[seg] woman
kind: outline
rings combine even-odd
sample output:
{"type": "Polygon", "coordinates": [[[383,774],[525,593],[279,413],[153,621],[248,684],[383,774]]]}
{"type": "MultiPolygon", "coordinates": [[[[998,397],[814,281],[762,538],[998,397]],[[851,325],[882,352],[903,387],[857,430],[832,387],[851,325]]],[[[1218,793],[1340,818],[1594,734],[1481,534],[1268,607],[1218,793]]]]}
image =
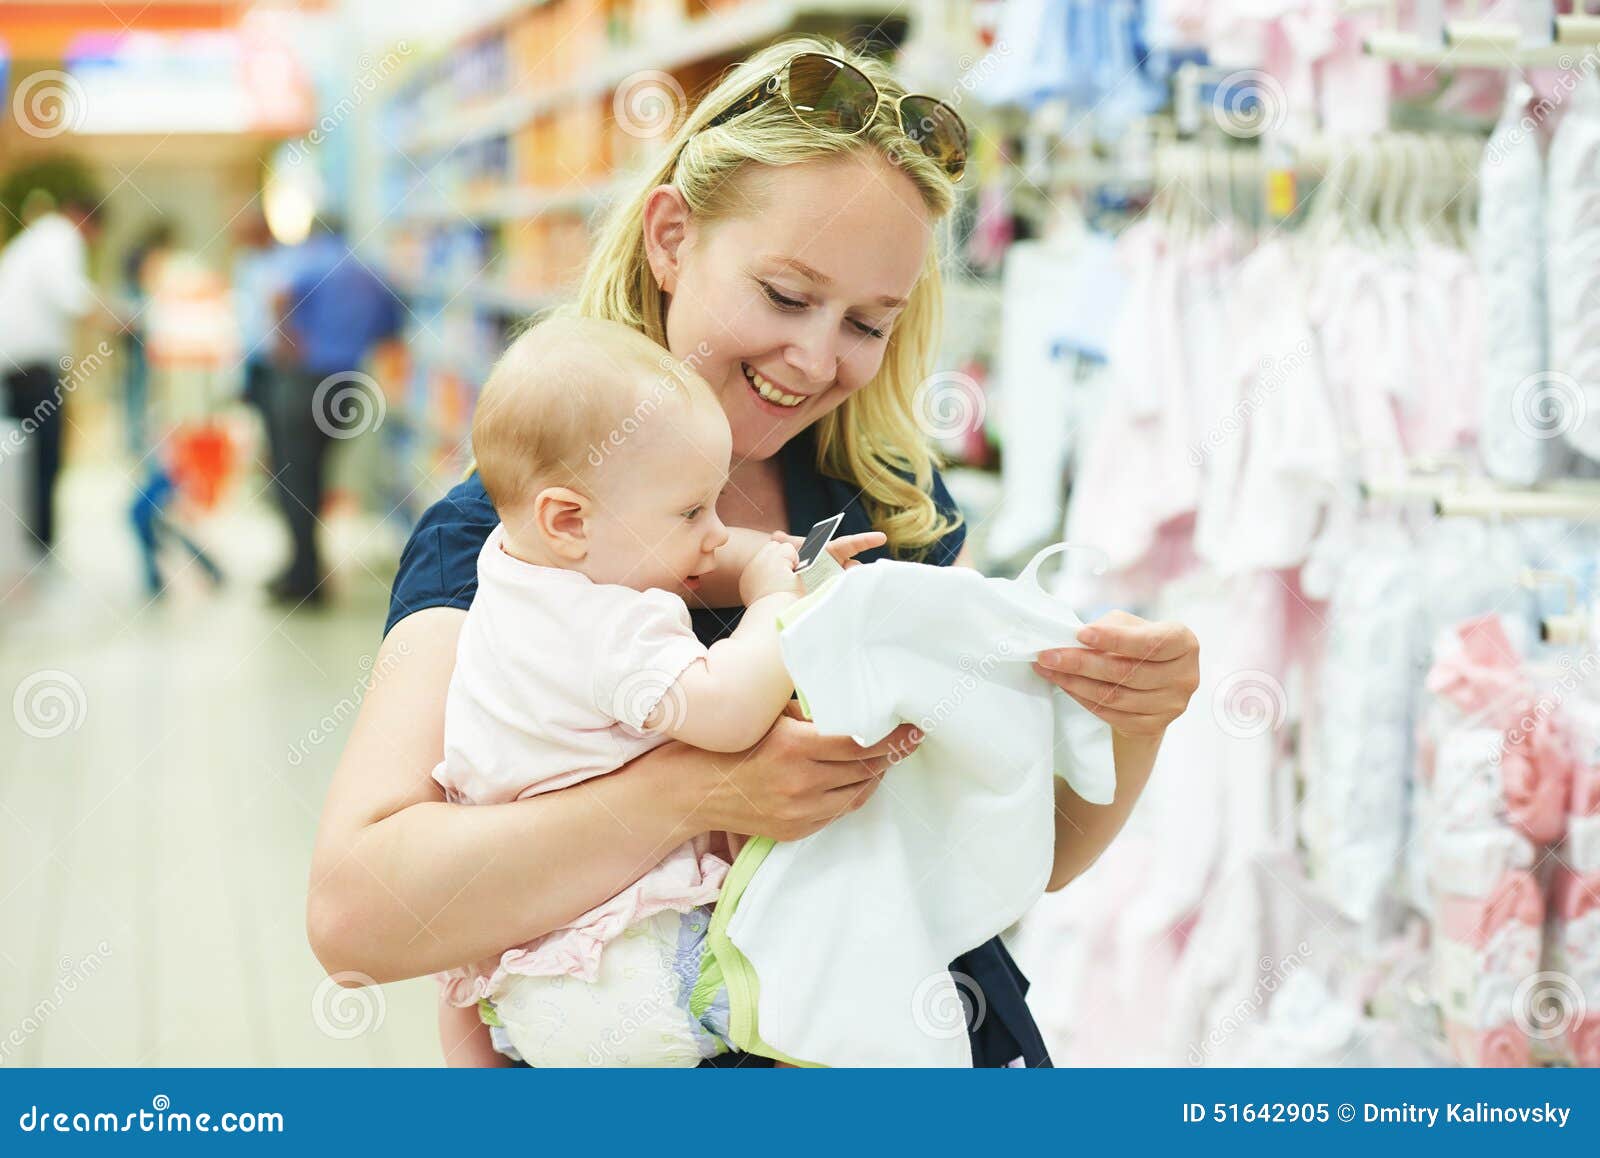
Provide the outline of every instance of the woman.
{"type": "MultiPolygon", "coordinates": [[[[912,395],[929,374],[939,328],[940,280],[933,230],[951,208],[960,161],[947,110],[908,99],[882,64],[819,41],[795,40],[765,50],[734,70],[681,125],[663,162],[618,206],[598,240],[575,309],[635,326],[689,363],[716,389],[732,428],[735,467],[717,513],[730,525],[802,533],[814,520],[844,509],[843,533],[874,528],[887,534],[890,555],[964,565],[964,529],[912,419],[912,395]]],[[[307,926],[319,960],[347,983],[398,980],[476,960],[560,926],[617,892],[689,836],[710,832],[801,838],[866,802],[899,751],[918,740],[907,726],[867,749],[786,716],[749,752],[723,757],[668,743],[611,776],[508,805],[460,808],[446,803],[429,775],[442,750],[443,710],[460,624],[475,587],[474,559],[495,521],[480,484],[470,478],[423,515],[401,561],[376,682],[366,698],[328,795],[313,866],[307,926]]],[[[1198,647],[1187,629],[1113,612],[1084,634],[1087,645],[1044,655],[1036,669],[1113,726],[1119,785],[1115,805],[1095,808],[1058,787],[1053,890],[1067,884],[1105,849],[1143,788],[1166,726],[1182,712],[1198,681],[1198,647]]],[[[1050,1064],[1022,997],[1027,983],[996,938],[951,964],[982,990],[987,1013],[971,1030],[977,1065],[1050,1064]]],[[[709,643],[729,626],[701,610],[695,628],[709,643]]],[[[760,1063],[734,1054],[717,1063],[760,1063]]]]}

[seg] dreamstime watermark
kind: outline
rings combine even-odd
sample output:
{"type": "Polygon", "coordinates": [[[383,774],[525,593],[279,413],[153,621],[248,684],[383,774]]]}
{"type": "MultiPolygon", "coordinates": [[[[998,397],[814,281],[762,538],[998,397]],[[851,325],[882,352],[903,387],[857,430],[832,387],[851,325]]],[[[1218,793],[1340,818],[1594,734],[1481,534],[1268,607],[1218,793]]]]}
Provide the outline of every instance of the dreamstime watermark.
{"type": "Polygon", "coordinates": [[[956,64],[960,70],[949,103],[958,109],[967,96],[974,92],[1000,68],[1001,62],[1010,56],[1010,45],[1004,38],[997,38],[989,51],[975,61],[968,55],[961,56],[956,64]]]}
{"type": "Polygon", "coordinates": [[[31,137],[50,139],[80,128],[87,117],[87,104],[82,86],[72,75],[59,70],[42,70],[31,74],[19,82],[13,95],[12,110],[19,127],[31,137]]]}
{"type": "Polygon", "coordinates": [[[913,416],[917,425],[927,437],[936,440],[946,440],[961,437],[981,429],[986,415],[986,397],[982,388],[974,378],[959,371],[950,370],[935,373],[918,385],[913,400],[913,416]]]}
{"type": "MultiPolygon", "coordinates": [[[[957,662],[961,672],[949,692],[939,698],[914,724],[918,733],[924,738],[949,719],[978,687],[980,683],[988,680],[997,666],[1011,655],[1012,647],[1008,640],[1000,640],[994,650],[976,659],[966,654],[959,655],[957,662]]],[[[895,744],[888,754],[888,764],[893,767],[909,757],[916,749],[895,744]]]]}
{"type": "Polygon", "coordinates": [[[1211,104],[1213,117],[1224,133],[1237,138],[1252,139],[1281,128],[1287,119],[1288,105],[1286,94],[1280,82],[1270,74],[1257,69],[1246,69],[1231,73],[1219,81],[1214,91],[1211,104]]]}
{"type": "Polygon", "coordinates": [[[1545,440],[1563,436],[1582,426],[1587,417],[1588,401],[1586,390],[1572,376],[1563,372],[1546,370],[1524,377],[1514,389],[1511,398],[1512,421],[1517,430],[1530,438],[1545,440]]]}
{"type": "Polygon", "coordinates": [[[371,656],[362,656],[358,663],[365,674],[352,689],[350,694],[344,697],[303,737],[290,746],[287,758],[289,765],[297,767],[308,757],[311,749],[317,747],[336,734],[341,726],[357,712],[363,699],[378,681],[389,676],[410,653],[410,645],[401,641],[375,667],[371,656]]]}
{"type": "Polygon", "coordinates": [[[1528,976],[1517,987],[1512,1000],[1513,1021],[1531,1039],[1545,1041],[1559,1038],[1583,1022],[1587,1014],[1586,998],[1582,988],[1574,978],[1563,972],[1545,971],[1528,976]]]}
{"type": "Polygon", "coordinates": [[[646,70],[631,74],[618,85],[613,95],[613,112],[617,124],[628,135],[643,139],[660,137],[675,130],[683,115],[687,104],[686,94],[680,83],[669,73],[656,70],[646,70]]]}
{"type": "Polygon", "coordinates": [[[919,1030],[929,1037],[944,1040],[966,1037],[981,1026],[986,1017],[987,1005],[985,994],[977,981],[965,973],[940,971],[925,978],[918,984],[911,997],[911,1009],[913,1020],[919,1030]]]}
{"type": "Polygon", "coordinates": [[[619,723],[626,732],[640,738],[667,735],[684,723],[688,712],[687,696],[678,681],[680,674],[661,670],[646,669],[633,672],[621,679],[614,688],[598,693],[596,707],[619,723]]]}
{"type": "Polygon", "coordinates": [[[350,1040],[380,1028],[386,1016],[386,1000],[383,990],[371,976],[356,971],[344,971],[326,976],[318,984],[311,998],[312,1021],[324,1035],[337,1040],[350,1040]]]}
{"type": "Polygon", "coordinates": [[[1212,701],[1213,718],[1225,734],[1236,739],[1253,739],[1275,730],[1282,724],[1287,712],[1287,696],[1281,683],[1268,672],[1250,669],[1231,673],[1220,681],[1213,692],[1212,701]]]}
{"type": "Polygon", "coordinates": [[[22,449],[28,439],[54,414],[64,405],[65,397],[75,391],[114,355],[114,349],[103,339],[89,355],[75,360],[69,357],[59,359],[57,366],[63,376],[58,378],[50,396],[37,402],[31,411],[22,417],[18,426],[9,430],[4,439],[0,439],[0,460],[22,449]]]}
{"type": "Polygon", "coordinates": [[[101,968],[106,958],[112,956],[112,948],[109,942],[100,940],[93,951],[78,959],[64,958],[59,962],[57,979],[50,994],[36,1003],[27,1013],[0,1038],[0,1065],[18,1050],[58,1011],[72,994],[101,968]]]}
{"type": "Polygon", "coordinates": [[[1227,414],[1200,439],[1189,447],[1189,465],[1198,467],[1229,438],[1245,430],[1248,421],[1267,399],[1276,393],[1293,374],[1307,364],[1314,353],[1310,339],[1302,339],[1290,353],[1279,358],[1263,357],[1259,365],[1259,373],[1246,397],[1237,401],[1227,414]]]}
{"type": "Polygon", "coordinates": [[[1557,662],[1564,670],[1553,686],[1528,709],[1506,733],[1506,745],[1515,745],[1523,741],[1548,719],[1561,709],[1570,694],[1600,671],[1600,655],[1589,651],[1575,665],[1570,654],[1562,654],[1557,662]]]}
{"type": "Polygon", "coordinates": [[[29,674],[17,685],[12,698],[13,717],[21,732],[35,739],[52,739],[81,728],[87,713],[87,697],[82,684],[70,673],[54,669],[46,669],[29,674]]]}
{"type": "MultiPolygon", "coordinates": [[[[957,62],[959,74],[947,100],[942,101],[953,113],[1001,67],[1001,63],[1010,56],[1010,46],[1005,40],[997,40],[988,52],[975,59],[969,55],[962,55],[957,62]]],[[[908,120],[909,110],[902,105],[900,124],[903,134],[915,145],[918,155],[925,155],[925,143],[935,140],[935,136],[941,125],[941,116],[930,111],[908,120]]],[[[907,155],[899,143],[890,145],[888,157],[891,163],[904,167],[907,155]]]]}
{"type": "Polygon", "coordinates": [[[320,145],[365,103],[366,99],[376,92],[380,84],[398,69],[401,62],[411,54],[411,47],[407,41],[401,39],[395,47],[374,63],[370,54],[362,54],[358,59],[359,72],[348,93],[329,109],[306,134],[289,145],[285,158],[288,164],[297,165],[309,155],[309,150],[320,145]]]}
{"type": "Polygon", "coordinates": [[[380,428],[386,416],[386,398],[380,386],[370,375],[357,371],[341,371],[324,378],[314,390],[311,403],[314,422],[323,434],[334,439],[350,439],[380,428]]]}
{"type": "Polygon", "coordinates": [[[1504,159],[1508,151],[1518,146],[1535,133],[1562,106],[1585,78],[1594,73],[1600,60],[1592,50],[1575,59],[1571,53],[1561,54],[1557,60],[1557,70],[1550,79],[1547,92],[1529,105],[1519,119],[1504,133],[1495,133],[1487,143],[1483,155],[1485,164],[1497,165],[1504,159]]]}
{"type": "Polygon", "coordinates": [[[631,1039],[643,1032],[656,1032],[663,1012],[677,1009],[677,999],[680,983],[675,973],[667,972],[661,976],[654,990],[637,1000],[620,1004],[616,1010],[616,1019],[606,1030],[603,1040],[591,1046],[587,1058],[588,1064],[597,1067],[607,1066],[615,1061],[626,1064],[628,1057],[619,1053],[631,1039]]]}
{"type": "Polygon", "coordinates": [[[1294,950],[1276,961],[1270,957],[1261,957],[1258,963],[1259,976],[1248,994],[1242,998],[1212,1026],[1200,1042],[1191,1044],[1188,1059],[1191,1065],[1202,1065],[1213,1051],[1222,1045],[1241,1027],[1259,1014],[1270,998],[1284,983],[1312,954],[1312,947],[1303,939],[1294,950]]]}
{"type": "Polygon", "coordinates": [[[658,410],[669,395],[674,394],[712,353],[709,343],[702,341],[690,355],[680,360],[666,353],[657,362],[662,374],[651,391],[639,399],[631,411],[611,430],[596,443],[591,443],[587,450],[586,460],[592,468],[601,466],[609,455],[623,446],[630,437],[641,429],[658,410]]]}

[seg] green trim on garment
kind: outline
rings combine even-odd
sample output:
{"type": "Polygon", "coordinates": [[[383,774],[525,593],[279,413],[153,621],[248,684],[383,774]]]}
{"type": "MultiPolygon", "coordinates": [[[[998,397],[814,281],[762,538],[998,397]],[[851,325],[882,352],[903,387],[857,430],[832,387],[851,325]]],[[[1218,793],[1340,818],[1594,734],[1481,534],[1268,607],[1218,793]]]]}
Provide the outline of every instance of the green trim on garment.
{"type": "Polygon", "coordinates": [[[487,1026],[496,1027],[503,1027],[492,1003],[487,999],[480,999],[477,1005],[477,1011],[481,1022],[487,1026]]]}
{"type": "MultiPolygon", "coordinates": [[[[726,986],[729,996],[730,1018],[729,1036],[738,1049],[804,1068],[822,1068],[789,1056],[762,1040],[758,1028],[759,980],[753,967],[728,936],[727,927],[737,909],[740,898],[776,842],[768,837],[753,837],[742,848],[726,876],[707,935],[708,950],[702,957],[699,974],[690,999],[690,1013],[697,1018],[702,1017],[720,988],[726,986]]],[[[839,577],[835,577],[788,608],[777,617],[780,630],[788,628],[804,616],[839,577]]],[[[809,719],[810,711],[802,689],[796,689],[802,710],[809,719]]]]}
{"type": "Polygon", "coordinates": [[[760,865],[776,844],[770,837],[755,837],[746,843],[728,872],[707,934],[708,950],[702,957],[700,973],[691,995],[690,1010],[695,1017],[702,1015],[720,986],[726,985],[729,996],[730,1019],[729,1036],[738,1050],[771,1058],[800,1067],[817,1068],[814,1064],[791,1057],[762,1040],[758,1030],[759,982],[754,968],[728,937],[727,927],[737,908],[739,900],[760,865]]]}

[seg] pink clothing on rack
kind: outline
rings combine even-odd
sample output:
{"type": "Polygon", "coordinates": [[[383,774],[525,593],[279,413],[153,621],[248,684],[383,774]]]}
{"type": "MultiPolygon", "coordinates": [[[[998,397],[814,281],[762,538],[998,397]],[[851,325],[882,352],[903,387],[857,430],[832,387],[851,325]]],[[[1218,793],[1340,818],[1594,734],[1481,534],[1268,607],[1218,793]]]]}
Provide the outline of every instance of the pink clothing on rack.
{"type": "Polygon", "coordinates": [[[1446,894],[1438,898],[1440,932],[1449,939],[1478,948],[1484,947],[1507,924],[1519,923],[1535,929],[1542,925],[1544,917],[1544,900],[1537,880],[1528,872],[1518,870],[1507,873],[1488,897],[1470,897],[1446,894]]]}
{"type": "Polygon", "coordinates": [[[1526,1035],[1514,1025],[1503,1025],[1490,1029],[1482,1030],[1452,1022],[1446,1022],[1446,1034],[1454,1054],[1463,1064],[1483,1068],[1527,1068],[1531,1063],[1529,1044],[1526,1035]]]}
{"type": "Polygon", "coordinates": [[[1569,808],[1574,816],[1591,816],[1600,815],[1600,764],[1580,763],[1575,764],[1569,808]]]}
{"type": "Polygon", "coordinates": [[[1459,647],[1441,650],[1425,681],[1429,691],[1446,699],[1481,727],[1505,729],[1505,739],[1498,756],[1501,794],[1507,818],[1531,840],[1544,845],[1558,840],[1565,829],[1571,786],[1577,767],[1570,724],[1564,715],[1538,702],[1521,660],[1498,615],[1492,614],[1463,621],[1453,632],[1459,647]]]}
{"type": "Polygon", "coordinates": [[[1600,1012],[1594,1012],[1567,1030],[1565,1042],[1572,1064],[1586,1068],[1600,1068],[1600,1012]]]}
{"type": "Polygon", "coordinates": [[[1600,872],[1584,875],[1573,871],[1565,865],[1560,865],[1553,873],[1550,886],[1550,909],[1553,917],[1569,921],[1576,920],[1594,911],[1600,910],[1600,872]]]}
{"type": "Polygon", "coordinates": [[[1570,744],[1559,715],[1551,714],[1536,719],[1526,732],[1511,732],[1501,758],[1501,780],[1508,814],[1512,822],[1534,842],[1546,844],[1559,840],[1566,826],[1570,787],[1575,766],[1570,744]]]}

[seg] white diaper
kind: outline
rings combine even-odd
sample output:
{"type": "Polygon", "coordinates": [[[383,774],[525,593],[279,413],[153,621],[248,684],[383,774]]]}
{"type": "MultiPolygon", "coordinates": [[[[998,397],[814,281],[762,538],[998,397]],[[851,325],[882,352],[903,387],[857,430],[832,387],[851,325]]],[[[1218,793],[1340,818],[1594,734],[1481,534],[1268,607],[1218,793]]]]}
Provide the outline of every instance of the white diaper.
{"type": "Polygon", "coordinates": [[[597,980],[591,983],[572,976],[511,976],[493,997],[494,1014],[501,1024],[495,1040],[507,1042],[525,1062],[534,1067],[694,1067],[704,1059],[728,1051],[725,992],[717,995],[701,1020],[690,1014],[690,997],[698,977],[711,910],[705,907],[683,913],[667,910],[630,927],[603,949],[597,980]]]}

